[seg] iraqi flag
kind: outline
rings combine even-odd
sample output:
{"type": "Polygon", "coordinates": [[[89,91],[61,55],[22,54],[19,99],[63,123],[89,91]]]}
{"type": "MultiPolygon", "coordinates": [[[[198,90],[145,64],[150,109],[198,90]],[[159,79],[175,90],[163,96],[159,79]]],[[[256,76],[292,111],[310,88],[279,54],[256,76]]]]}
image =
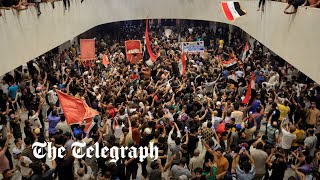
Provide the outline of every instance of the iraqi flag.
{"type": "Polygon", "coordinates": [[[148,23],[148,19],[146,19],[146,24],[145,39],[145,43],[148,54],[152,62],[155,62],[160,55],[160,48],[157,54],[154,54],[152,50],[150,41],[149,36],[148,27],[149,29],[148,23]]]}
{"type": "Polygon", "coordinates": [[[186,74],[186,56],[184,52],[182,52],[181,59],[179,63],[179,70],[182,77],[184,77],[186,74]]]}
{"type": "Polygon", "coordinates": [[[154,65],[154,63],[151,59],[148,52],[147,53],[146,44],[146,40],[144,40],[144,47],[143,56],[143,60],[148,67],[153,67],[154,65]]]}
{"type": "Polygon", "coordinates": [[[252,72],[250,82],[248,86],[246,94],[243,100],[242,101],[243,104],[248,104],[251,98],[251,93],[253,88],[255,84],[255,74],[253,73],[252,72]]]}
{"type": "Polygon", "coordinates": [[[251,53],[250,52],[248,41],[247,41],[245,46],[244,49],[242,57],[242,61],[244,61],[249,57],[251,53]]]}
{"type": "Polygon", "coordinates": [[[235,59],[231,59],[228,61],[223,61],[221,62],[224,67],[230,67],[237,64],[237,58],[233,58],[235,59]]]}
{"type": "Polygon", "coordinates": [[[224,13],[226,17],[229,21],[233,21],[242,16],[246,14],[246,12],[241,9],[239,2],[229,1],[223,1],[222,3],[221,1],[221,6],[224,13]]]}

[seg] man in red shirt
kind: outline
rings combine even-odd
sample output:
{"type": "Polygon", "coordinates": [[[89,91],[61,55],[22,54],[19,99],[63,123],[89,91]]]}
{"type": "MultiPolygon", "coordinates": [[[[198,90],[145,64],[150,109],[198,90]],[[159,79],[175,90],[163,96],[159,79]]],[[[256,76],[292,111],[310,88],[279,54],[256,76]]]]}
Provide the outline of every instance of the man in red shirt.
{"type": "Polygon", "coordinates": [[[132,80],[135,80],[139,78],[139,77],[138,73],[134,71],[132,75],[132,80]]]}
{"type": "Polygon", "coordinates": [[[131,123],[132,133],[132,139],[134,140],[135,144],[135,145],[139,145],[140,143],[141,134],[140,131],[142,129],[142,125],[141,127],[138,127],[138,123],[136,121],[132,121],[131,123]]]}

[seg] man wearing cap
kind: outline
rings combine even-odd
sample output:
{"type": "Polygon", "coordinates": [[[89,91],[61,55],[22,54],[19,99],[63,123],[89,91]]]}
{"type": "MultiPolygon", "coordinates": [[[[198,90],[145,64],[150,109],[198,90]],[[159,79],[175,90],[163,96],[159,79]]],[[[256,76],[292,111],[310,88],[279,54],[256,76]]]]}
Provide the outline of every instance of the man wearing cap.
{"type": "Polygon", "coordinates": [[[16,164],[18,168],[21,173],[22,177],[22,180],[29,179],[27,178],[31,175],[32,171],[29,167],[29,164],[33,163],[32,162],[28,157],[24,156],[21,154],[21,150],[17,149],[13,149],[13,155],[14,159],[17,159],[18,160],[17,164],[16,164]]]}

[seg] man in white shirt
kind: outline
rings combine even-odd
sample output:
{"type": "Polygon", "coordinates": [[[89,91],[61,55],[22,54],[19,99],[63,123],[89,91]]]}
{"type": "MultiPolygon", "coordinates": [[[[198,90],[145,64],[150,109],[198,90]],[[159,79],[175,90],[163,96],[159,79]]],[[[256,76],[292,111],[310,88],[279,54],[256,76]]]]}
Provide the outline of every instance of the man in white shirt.
{"type": "Polygon", "coordinates": [[[314,151],[316,150],[316,147],[318,139],[317,138],[314,134],[314,129],[310,128],[308,129],[307,130],[307,136],[305,140],[304,141],[305,146],[309,148],[309,155],[312,156],[314,155],[314,151]]]}
{"type": "Polygon", "coordinates": [[[58,122],[57,126],[56,124],[56,129],[59,130],[61,130],[63,134],[67,133],[68,131],[71,135],[72,133],[72,131],[70,127],[65,120],[65,116],[63,115],[61,115],[60,118],[60,122],[58,122]]]}
{"type": "Polygon", "coordinates": [[[56,91],[58,88],[58,86],[56,85],[54,85],[52,90],[48,91],[48,100],[50,104],[54,104],[55,105],[58,99],[58,97],[56,91]]]}
{"type": "Polygon", "coordinates": [[[292,133],[295,132],[296,129],[294,125],[290,125],[286,124],[284,129],[283,124],[284,121],[282,121],[281,125],[281,129],[283,136],[282,134],[281,142],[280,146],[285,150],[287,156],[290,151],[291,146],[294,141],[296,140],[296,135],[292,133]]]}
{"type": "Polygon", "coordinates": [[[92,169],[91,168],[84,160],[81,160],[81,164],[83,165],[83,168],[80,168],[80,164],[78,159],[77,158],[74,162],[74,167],[75,177],[78,177],[79,180],[89,180],[94,178],[92,169]],[[88,171],[85,171],[85,167],[86,169],[88,171]]]}
{"type": "MultiPolygon", "coordinates": [[[[203,167],[204,159],[206,153],[206,149],[201,149],[201,153],[199,149],[195,149],[193,157],[190,159],[189,166],[190,171],[191,169],[192,177],[195,177],[195,172],[193,171],[197,168],[201,168],[203,167]]],[[[199,142],[201,142],[200,140],[199,142]]]]}
{"type": "Polygon", "coordinates": [[[275,87],[275,85],[277,85],[279,81],[279,76],[276,72],[272,71],[270,73],[270,77],[268,81],[269,82],[263,82],[262,85],[266,87],[267,90],[271,89],[275,87]]]}
{"type": "Polygon", "coordinates": [[[231,114],[231,118],[234,118],[235,120],[235,124],[241,124],[242,122],[243,116],[243,112],[241,111],[239,111],[239,104],[234,104],[234,110],[231,114]]]}
{"type": "Polygon", "coordinates": [[[14,159],[16,159],[19,161],[15,164],[18,166],[19,171],[20,171],[23,178],[25,178],[29,176],[30,174],[31,176],[32,171],[29,167],[29,164],[33,163],[32,162],[28,157],[24,156],[21,154],[21,150],[20,150],[16,148],[17,149],[13,149],[13,155],[14,159]]]}
{"type": "Polygon", "coordinates": [[[177,125],[175,124],[177,123],[173,123],[174,125],[174,126],[170,132],[169,131],[167,143],[168,145],[168,156],[167,160],[171,160],[170,159],[172,155],[172,151],[171,153],[170,149],[176,146],[175,139],[176,138],[178,137],[181,138],[181,133],[177,125]],[[173,134],[174,129],[176,129],[177,134],[173,134]]]}
{"type": "Polygon", "coordinates": [[[263,144],[262,142],[258,142],[255,149],[251,145],[250,153],[251,151],[251,156],[254,161],[256,166],[255,169],[255,179],[262,179],[266,172],[266,162],[268,158],[268,154],[264,151],[262,150],[263,148],[263,144]]]}
{"type": "Polygon", "coordinates": [[[8,94],[8,90],[9,86],[5,81],[5,80],[2,79],[0,85],[1,91],[2,89],[4,94],[8,94]]]}
{"type": "Polygon", "coordinates": [[[41,130],[42,126],[39,118],[39,114],[37,113],[36,113],[35,114],[29,117],[30,125],[31,125],[31,129],[40,128],[41,130]]]}

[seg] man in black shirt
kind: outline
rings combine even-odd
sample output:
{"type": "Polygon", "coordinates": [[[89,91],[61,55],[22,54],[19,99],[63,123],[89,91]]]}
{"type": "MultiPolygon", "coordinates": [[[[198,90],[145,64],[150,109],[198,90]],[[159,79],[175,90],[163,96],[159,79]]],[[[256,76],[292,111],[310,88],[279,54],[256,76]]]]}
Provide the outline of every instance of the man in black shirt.
{"type": "Polygon", "coordinates": [[[197,148],[197,143],[198,145],[199,140],[197,136],[195,134],[196,129],[193,127],[191,127],[190,130],[189,140],[187,145],[188,149],[188,155],[189,153],[192,158],[193,154],[193,153],[196,148],[197,148]]]}
{"type": "Polygon", "coordinates": [[[277,108],[277,103],[273,102],[275,103],[272,103],[272,105],[271,109],[267,115],[267,119],[269,119],[270,116],[273,115],[271,121],[271,125],[274,121],[278,121],[280,116],[280,112],[277,108]]]}

